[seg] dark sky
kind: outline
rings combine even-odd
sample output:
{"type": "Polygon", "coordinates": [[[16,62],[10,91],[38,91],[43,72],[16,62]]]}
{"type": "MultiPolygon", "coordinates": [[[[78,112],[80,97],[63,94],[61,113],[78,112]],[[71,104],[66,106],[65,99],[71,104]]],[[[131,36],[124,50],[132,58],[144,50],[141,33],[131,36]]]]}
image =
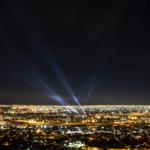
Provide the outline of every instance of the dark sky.
{"type": "Polygon", "coordinates": [[[134,1],[100,1],[100,3],[90,3],[81,1],[80,3],[73,2],[67,3],[58,3],[43,1],[22,1],[15,3],[11,0],[2,0],[0,6],[1,17],[0,20],[0,82],[0,103],[13,104],[13,103],[26,104],[61,104],[50,97],[56,95],[62,97],[70,104],[76,104],[72,97],[76,96],[79,100],[81,104],[149,104],[150,102],[150,13],[148,0],[142,1],[138,0],[134,1]]]}

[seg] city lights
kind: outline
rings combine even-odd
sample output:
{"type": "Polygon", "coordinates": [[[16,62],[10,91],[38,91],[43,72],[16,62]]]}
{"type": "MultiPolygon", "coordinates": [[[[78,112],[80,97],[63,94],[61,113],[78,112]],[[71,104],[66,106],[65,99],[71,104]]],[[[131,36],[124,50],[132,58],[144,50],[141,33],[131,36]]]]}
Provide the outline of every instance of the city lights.
{"type": "Polygon", "coordinates": [[[30,149],[34,148],[45,149],[52,148],[57,149],[61,148],[66,149],[83,149],[87,150],[94,149],[98,150],[98,148],[105,149],[105,148],[117,150],[118,149],[142,148],[146,149],[150,147],[150,138],[149,134],[150,126],[150,106],[148,105],[98,105],[70,106],[54,106],[16,105],[0,105],[0,144],[0,148],[10,148],[30,149]],[[86,116],[81,110],[81,106],[85,110],[86,116]],[[68,110],[78,110],[78,114],[74,111],[69,112],[68,110]]]}

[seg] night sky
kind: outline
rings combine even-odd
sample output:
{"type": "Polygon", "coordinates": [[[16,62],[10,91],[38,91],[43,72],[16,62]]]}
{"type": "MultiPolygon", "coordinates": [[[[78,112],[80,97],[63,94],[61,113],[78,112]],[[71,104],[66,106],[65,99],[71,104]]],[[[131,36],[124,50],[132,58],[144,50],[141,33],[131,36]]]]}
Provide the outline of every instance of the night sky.
{"type": "Polygon", "coordinates": [[[150,104],[150,13],[148,1],[142,1],[138,0],[130,2],[128,1],[100,1],[100,3],[91,3],[80,1],[80,3],[73,2],[67,3],[52,3],[45,1],[22,1],[15,3],[11,0],[2,0],[0,6],[1,17],[0,22],[0,103],[7,104],[59,104],[63,105],[62,98],[69,104],[77,104],[73,97],[77,98],[81,104],[150,104]]]}

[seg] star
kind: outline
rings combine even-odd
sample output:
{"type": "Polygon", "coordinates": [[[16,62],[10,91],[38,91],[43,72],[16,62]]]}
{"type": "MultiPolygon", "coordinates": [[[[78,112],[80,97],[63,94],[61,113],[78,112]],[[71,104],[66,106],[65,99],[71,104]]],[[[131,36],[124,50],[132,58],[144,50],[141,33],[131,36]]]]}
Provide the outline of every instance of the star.
{"type": "Polygon", "coordinates": [[[72,17],[72,20],[76,20],[76,17],[72,17]]]}

